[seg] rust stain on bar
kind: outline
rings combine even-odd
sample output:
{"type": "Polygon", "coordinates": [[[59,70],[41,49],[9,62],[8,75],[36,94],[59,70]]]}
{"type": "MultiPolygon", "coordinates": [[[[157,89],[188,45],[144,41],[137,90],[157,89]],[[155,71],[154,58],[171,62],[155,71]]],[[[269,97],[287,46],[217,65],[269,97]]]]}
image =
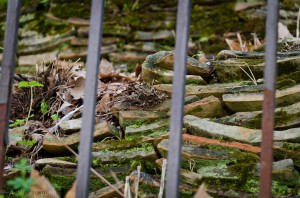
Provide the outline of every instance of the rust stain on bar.
{"type": "Polygon", "coordinates": [[[274,116],[275,96],[275,92],[273,91],[268,90],[264,90],[264,104],[263,108],[262,131],[262,143],[261,147],[262,149],[261,154],[261,158],[260,181],[260,188],[259,197],[264,198],[272,197],[271,196],[271,192],[270,188],[272,181],[272,173],[273,151],[273,138],[274,120],[274,116]]]}

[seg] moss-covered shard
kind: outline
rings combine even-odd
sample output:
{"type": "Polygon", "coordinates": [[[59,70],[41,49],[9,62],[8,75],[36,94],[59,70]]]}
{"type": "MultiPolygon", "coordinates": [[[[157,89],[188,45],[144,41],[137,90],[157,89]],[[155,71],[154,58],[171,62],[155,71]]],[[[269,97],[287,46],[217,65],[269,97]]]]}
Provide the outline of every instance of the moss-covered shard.
{"type": "MultiPolygon", "coordinates": [[[[169,70],[161,68],[153,68],[143,67],[142,71],[143,79],[145,82],[153,84],[172,84],[174,75],[174,72],[171,70],[169,70]]],[[[203,79],[201,76],[191,75],[186,75],[186,84],[200,85],[204,85],[207,84],[203,79]]]]}
{"type": "MultiPolygon", "coordinates": [[[[222,97],[225,104],[228,108],[234,112],[235,112],[257,111],[262,109],[263,94],[262,93],[258,93],[248,94],[240,93],[242,94],[226,94],[222,97]]],[[[279,107],[293,104],[300,101],[300,85],[297,85],[286,89],[277,91],[276,94],[276,106],[279,107]]]]}
{"type": "Polygon", "coordinates": [[[225,112],[222,107],[221,101],[217,98],[213,96],[209,96],[209,97],[203,99],[199,101],[194,102],[190,104],[185,105],[184,108],[185,115],[193,115],[199,117],[205,118],[214,117],[219,117],[225,114],[225,112]]]}
{"type": "MultiPolygon", "coordinates": [[[[221,119],[213,119],[213,121],[220,123],[232,125],[242,126],[248,128],[256,129],[260,129],[261,128],[262,116],[262,111],[254,111],[250,112],[238,112],[232,115],[220,118],[221,119]]],[[[275,111],[275,129],[281,130],[299,126],[300,122],[300,102],[294,104],[280,108],[276,108],[275,111]]]]}
{"type": "Polygon", "coordinates": [[[136,126],[136,128],[137,128],[142,125],[146,125],[159,120],[162,118],[167,118],[168,116],[169,115],[165,112],[159,112],[143,111],[137,110],[135,111],[120,111],[119,114],[119,120],[121,127],[126,128],[124,127],[131,126],[136,126]]]}
{"type": "Polygon", "coordinates": [[[161,120],[147,124],[139,125],[135,125],[127,126],[125,129],[125,138],[127,139],[131,139],[147,137],[157,137],[161,135],[168,135],[169,129],[169,119],[163,119],[161,120]]]}
{"type": "Polygon", "coordinates": [[[95,160],[99,163],[123,163],[128,162],[132,160],[140,160],[138,159],[150,160],[155,161],[157,157],[153,147],[151,143],[143,143],[141,146],[133,147],[129,149],[125,150],[101,150],[92,153],[93,157],[93,160],[95,160]]]}
{"type": "MultiPolygon", "coordinates": [[[[76,179],[77,172],[76,168],[70,169],[72,168],[63,168],[53,167],[49,165],[48,165],[42,170],[42,174],[46,176],[54,187],[61,197],[63,197],[72,186],[76,179]]],[[[92,174],[90,178],[89,192],[93,192],[102,188],[106,187],[107,185],[99,179],[99,178],[92,174]]],[[[115,183],[115,179],[114,179],[109,172],[102,172],[100,170],[100,174],[111,183],[115,183]]],[[[120,172],[114,171],[117,176],[119,180],[125,180],[125,177],[131,172],[126,171],[120,172]]]]}

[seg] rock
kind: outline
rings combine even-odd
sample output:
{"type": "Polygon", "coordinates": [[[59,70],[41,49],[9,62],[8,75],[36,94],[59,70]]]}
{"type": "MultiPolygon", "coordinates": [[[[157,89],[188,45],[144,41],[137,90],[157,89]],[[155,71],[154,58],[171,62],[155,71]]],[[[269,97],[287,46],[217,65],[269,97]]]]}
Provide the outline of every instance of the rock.
{"type": "Polygon", "coordinates": [[[46,52],[54,49],[59,47],[60,45],[70,43],[71,40],[76,37],[70,36],[69,37],[51,38],[53,39],[45,43],[38,43],[40,44],[34,43],[29,44],[31,45],[19,46],[20,50],[18,51],[20,55],[27,55],[39,53],[46,52]]]}
{"type": "MultiPolygon", "coordinates": [[[[59,54],[59,57],[60,59],[71,60],[77,61],[80,58],[85,60],[85,59],[87,55],[87,48],[68,48],[59,54]]],[[[117,46],[115,45],[108,45],[110,46],[105,46],[101,47],[101,55],[108,54],[113,52],[117,50],[117,46]]]]}
{"type": "Polygon", "coordinates": [[[150,53],[154,53],[158,51],[156,46],[155,42],[134,42],[136,43],[132,43],[124,45],[124,49],[130,51],[136,51],[150,53]]]}
{"type": "Polygon", "coordinates": [[[76,168],[78,164],[70,162],[61,160],[54,158],[42,158],[44,159],[40,159],[36,161],[35,160],[34,166],[35,168],[41,170],[39,169],[43,169],[46,165],[55,166],[53,167],[72,168],[76,168]]]}
{"type": "MultiPolygon", "coordinates": [[[[174,60],[174,52],[172,51],[161,51],[154,54],[148,56],[142,65],[143,68],[153,68],[157,67],[170,70],[173,70],[174,60]]],[[[190,75],[197,75],[204,76],[208,75],[211,69],[210,66],[200,62],[193,58],[189,57],[187,57],[187,74],[190,75]]]]}
{"type": "MultiPolygon", "coordinates": [[[[256,111],[261,110],[262,108],[263,94],[261,93],[254,93],[250,94],[246,93],[243,93],[239,94],[226,94],[222,97],[225,104],[231,111],[235,112],[256,111]]],[[[298,85],[282,90],[276,91],[276,106],[279,107],[292,104],[300,101],[300,85],[298,85]]]]}
{"type": "MultiPolygon", "coordinates": [[[[209,121],[205,119],[198,118],[194,116],[188,115],[184,117],[184,126],[187,128],[188,132],[201,137],[205,137],[228,138],[237,141],[249,143],[253,143],[252,144],[261,142],[261,130],[250,129],[236,126],[225,125],[209,121]]],[[[293,128],[288,130],[278,131],[274,131],[274,138],[273,136],[274,141],[285,141],[296,142],[300,140],[300,133],[299,128],[293,128]]]]}
{"type": "Polygon", "coordinates": [[[297,170],[300,166],[300,153],[299,151],[300,145],[299,143],[283,142],[274,142],[273,147],[274,152],[274,156],[276,159],[283,160],[289,158],[290,158],[293,160],[294,164],[297,168],[297,170]]]}
{"type": "MultiPolygon", "coordinates": [[[[280,108],[276,108],[275,111],[275,129],[281,130],[290,128],[295,127],[300,125],[300,117],[299,119],[300,111],[300,102],[298,102],[298,103],[280,108]]],[[[238,112],[232,115],[228,116],[218,119],[212,120],[219,123],[221,123],[231,125],[243,126],[243,127],[259,129],[261,128],[262,116],[262,111],[253,111],[251,112],[238,112]]]]}
{"type": "MultiPolygon", "coordinates": [[[[168,99],[164,101],[152,109],[155,111],[161,111],[168,112],[171,108],[171,104],[172,106],[171,101],[172,103],[171,99],[168,99]]],[[[193,95],[190,96],[186,96],[184,100],[185,100],[184,103],[186,105],[197,101],[201,99],[197,96],[193,95]]]]}
{"type": "Polygon", "coordinates": [[[130,149],[124,150],[116,150],[112,151],[108,150],[109,151],[101,150],[96,152],[92,152],[93,159],[95,160],[99,160],[100,163],[121,163],[128,162],[135,159],[140,159],[152,161],[156,160],[157,158],[156,154],[152,145],[153,144],[148,143],[144,143],[141,147],[134,147],[130,149]]]}
{"type": "MultiPolygon", "coordinates": [[[[203,98],[211,96],[214,96],[218,98],[222,98],[223,95],[227,93],[227,94],[232,93],[251,93],[255,92],[262,91],[263,88],[262,85],[242,85],[239,83],[226,83],[222,84],[209,84],[204,86],[200,85],[199,86],[193,85],[186,85],[185,95],[187,96],[194,95],[199,96],[197,97],[203,98]]],[[[161,84],[157,85],[152,86],[158,90],[164,92],[169,95],[171,96],[172,92],[172,85],[168,84],[161,84]]]]}
{"type": "Polygon", "coordinates": [[[138,127],[139,126],[144,124],[148,124],[155,121],[159,119],[168,117],[168,114],[165,112],[156,112],[146,111],[142,111],[136,110],[138,111],[120,111],[119,114],[119,121],[122,128],[133,125],[138,127]]]}
{"type": "MultiPolygon", "coordinates": [[[[183,181],[191,184],[196,185],[201,183],[202,177],[200,174],[184,169],[180,169],[180,177],[182,181],[183,179],[183,181]]],[[[165,158],[161,158],[159,159],[158,159],[154,162],[160,167],[158,168],[162,169],[161,166],[162,168],[163,160],[165,158]]]]}
{"type": "Polygon", "coordinates": [[[41,63],[46,64],[50,62],[55,60],[57,58],[58,52],[59,51],[54,51],[50,52],[47,52],[47,53],[31,55],[21,56],[19,58],[18,66],[34,66],[34,69],[36,64],[40,65],[41,63]]]}
{"type": "MultiPolygon", "coordinates": [[[[284,159],[284,160],[273,162],[272,175],[273,179],[277,181],[286,185],[296,185],[298,181],[299,175],[299,173],[295,170],[293,160],[291,159],[284,159]]],[[[261,165],[259,163],[256,167],[256,175],[259,176],[259,173],[261,165]]]]}
{"type": "Polygon", "coordinates": [[[159,40],[164,40],[171,39],[173,36],[172,31],[165,30],[161,30],[156,32],[151,32],[139,31],[135,32],[133,37],[134,37],[135,40],[152,41],[159,40]]]}
{"type": "Polygon", "coordinates": [[[222,107],[221,102],[219,99],[213,96],[209,96],[209,97],[202,99],[199,101],[194,102],[190,104],[185,105],[184,108],[185,115],[191,115],[204,118],[208,118],[211,117],[211,118],[223,116],[225,112],[222,107]]]}
{"type": "MultiPolygon", "coordinates": [[[[149,185],[153,187],[160,187],[160,182],[154,179],[153,176],[144,172],[140,172],[139,181],[139,182],[149,185]]],[[[139,171],[135,170],[129,175],[129,177],[131,181],[135,181],[136,178],[138,178],[138,172],[139,171]]]]}
{"type": "Polygon", "coordinates": [[[200,146],[203,145],[203,146],[212,145],[212,147],[217,146],[221,146],[225,147],[238,149],[244,151],[250,152],[251,153],[258,154],[261,152],[261,148],[247,144],[243,144],[238,142],[226,142],[215,139],[211,139],[197,136],[187,134],[183,134],[183,140],[186,142],[192,143],[192,144],[200,146]]]}
{"type": "Polygon", "coordinates": [[[188,115],[184,117],[184,125],[191,134],[196,135],[202,137],[229,138],[229,139],[242,142],[251,143],[259,142],[256,138],[261,135],[259,130],[249,129],[241,127],[225,125],[220,124],[209,121],[205,119],[198,118],[194,116],[192,116],[188,115]]]}
{"type": "MultiPolygon", "coordinates": [[[[55,135],[47,134],[44,136],[43,147],[44,149],[50,153],[57,154],[61,154],[68,153],[68,151],[65,147],[64,145],[68,145],[70,147],[76,150],[80,140],[80,132],[78,132],[67,136],[68,137],[60,137],[58,140],[55,135]]],[[[104,122],[104,123],[97,124],[95,127],[94,135],[94,139],[96,140],[98,139],[102,139],[109,136],[113,136],[115,134],[114,133],[110,128],[108,123],[104,122]]]]}
{"type": "Polygon", "coordinates": [[[109,54],[109,57],[111,61],[116,61],[119,62],[117,61],[133,62],[131,61],[141,62],[145,60],[148,54],[136,52],[114,52],[109,54]]]}
{"type": "Polygon", "coordinates": [[[204,180],[212,180],[216,179],[220,180],[221,179],[236,180],[237,183],[238,181],[238,176],[235,174],[234,174],[228,170],[227,162],[222,162],[224,163],[219,163],[215,165],[213,165],[201,167],[197,169],[197,173],[202,176],[204,180]]]}
{"type": "Polygon", "coordinates": [[[134,125],[129,126],[125,127],[125,139],[134,139],[138,137],[156,137],[162,135],[167,135],[168,137],[169,127],[169,119],[162,119],[156,122],[151,122],[153,123],[138,126],[134,125]]]}
{"type": "MultiPolygon", "coordinates": [[[[106,198],[117,197],[119,196],[114,189],[111,188],[113,187],[108,186],[106,187],[105,187],[101,189],[94,192],[92,192],[89,194],[89,198],[106,198]]],[[[124,189],[124,182],[120,181],[117,183],[112,185],[117,189],[120,190],[124,189]]]]}
{"type": "MultiPolygon", "coordinates": [[[[241,52],[229,50],[223,50],[216,57],[217,61],[213,61],[213,66],[215,70],[219,80],[222,82],[232,82],[238,80],[250,80],[249,76],[240,68],[242,68],[249,73],[249,75],[253,74],[256,79],[263,77],[264,65],[264,58],[263,60],[264,53],[254,52],[241,52]],[[250,67],[251,73],[249,70],[250,67]]],[[[299,70],[300,54],[299,52],[286,52],[284,53],[282,52],[277,54],[278,75],[287,74],[299,70]]]]}
{"type": "MultiPolygon", "coordinates": [[[[102,45],[104,46],[108,45],[117,44],[123,41],[121,38],[109,37],[104,37],[102,40],[102,45]]],[[[88,46],[88,38],[78,38],[76,37],[71,40],[71,45],[76,46],[88,46]]]]}
{"type": "MultiPolygon", "coordinates": [[[[193,160],[195,164],[200,166],[201,160],[211,160],[216,162],[217,164],[217,161],[230,161],[230,157],[232,159],[229,152],[224,150],[214,150],[206,148],[200,148],[202,147],[183,143],[181,150],[181,154],[183,162],[183,163],[187,163],[192,160],[193,160]]],[[[157,147],[160,154],[165,158],[167,158],[169,141],[168,139],[164,139],[159,143],[157,147]]]]}
{"type": "MultiPolygon", "coordinates": [[[[128,26],[114,25],[110,25],[104,24],[103,29],[103,36],[114,36],[119,37],[117,36],[123,37],[127,37],[130,32],[130,28],[128,26]]],[[[89,26],[81,26],[83,27],[79,27],[77,31],[78,37],[88,37],[90,28],[89,26]]]]}
{"type": "MultiPolygon", "coordinates": [[[[143,80],[148,83],[153,84],[171,84],[173,83],[174,73],[172,70],[170,70],[159,68],[154,68],[144,67],[143,66],[142,71],[143,80]]],[[[203,79],[201,76],[191,75],[186,75],[186,84],[201,85],[203,85],[207,84],[203,79]]]]}
{"type": "Polygon", "coordinates": [[[151,143],[151,139],[150,141],[149,138],[134,138],[136,139],[129,140],[123,139],[113,140],[109,140],[98,142],[94,142],[92,147],[93,149],[93,151],[104,150],[124,150],[140,146],[144,143],[149,142],[147,143],[151,143]]]}
{"type": "Polygon", "coordinates": [[[67,133],[69,133],[80,130],[82,125],[82,120],[80,117],[79,119],[75,119],[63,121],[59,124],[60,129],[66,134],[67,133]]]}

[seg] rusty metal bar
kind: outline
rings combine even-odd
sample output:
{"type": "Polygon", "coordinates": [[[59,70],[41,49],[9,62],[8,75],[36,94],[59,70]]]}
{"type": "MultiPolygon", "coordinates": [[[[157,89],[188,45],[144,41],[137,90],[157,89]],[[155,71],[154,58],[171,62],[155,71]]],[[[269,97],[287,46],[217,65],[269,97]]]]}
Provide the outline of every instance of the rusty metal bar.
{"type": "Polygon", "coordinates": [[[279,4],[278,0],[268,0],[267,5],[266,37],[265,56],[265,63],[266,63],[264,71],[264,97],[263,108],[262,131],[262,141],[261,148],[262,146],[261,157],[260,182],[259,191],[259,198],[271,198],[272,174],[273,150],[273,139],[274,121],[275,99],[275,95],[276,89],[275,89],[277,70],[276,56],[277,54],[278,21],[279,9],[279,4]]]}
{"type": "Polygon", "coordinates": [[[14,70],[16,62],[16,53],[18,38],[18,34],[19,20],[20,12],[21,0],[9,0],[8,3],[6,21],[5,37],[4,42],[4,47],[2,64],[2,68],[0,82],[0,192],[3,188],[4,158],[5,150],[5,146],[8,141],[8,122],[10,115],[10,107],[11,93],[13,81],[14,70]]]}
{"type": "Polygon", "coordinates": [[[179,196],[179,192],[178,188],[179,184],[179,178],[181,155],[181,147],[182,135],[183,119],[184,101],[186,76],[187,52],[189,33],[190,14],[191,4],[191,0],[179,0],[177,7],[176,32],[175,54],[174,67],[174,74],[172,96],[172,103],[171,116],[169,145],[167,173],[166,196],[168,198],[176,198],[179,196]]]}
{"type": "Polygon", "coordinates": [[[102,40],[102,30],[104,7],[104,0],[92,0],[90,22],[89,41],[88,45],[87,68],[87,74],[85,83],[84,102],[83,116],[82,121],[82,125],[80,137],[79,160],[77,171],[77,180],[76,197],[81,198],[88,197],[89,189],[90,170],[91,162],[91,152],[93,140],[93,134],[95,121],[94,120],[96,100],[97,95],[98,75],[99,70],[100,56],[102,40]]]}

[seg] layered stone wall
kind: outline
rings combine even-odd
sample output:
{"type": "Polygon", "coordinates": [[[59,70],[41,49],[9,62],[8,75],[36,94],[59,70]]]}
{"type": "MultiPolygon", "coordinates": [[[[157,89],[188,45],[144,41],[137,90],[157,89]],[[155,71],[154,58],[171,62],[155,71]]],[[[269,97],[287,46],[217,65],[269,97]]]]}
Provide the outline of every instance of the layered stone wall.
{"type": "MultiPolygon", "coordinates": [[[[29,70],[42,61],[46,62],[57,58],[75,61],[79,58],[84,62],[87,54],[87,49],[90,9],[90,0],[47,0],[43,1],[39,0],[30,1],[24,0],[20,22],[20,28],[18,54],[20,66],[18,72],[22,69],[29,70]]],[[[173,50],[175,38],[176,12],[176,1],[160,0],[138,0],[134,1],[108,0],[105,4],[104,33],[102,56],[107,58],[116,65],[126,64],[129,71],[133,70],[135,65],[144,61],[147,55],[162,50],[173,50]]],[[[264,39],[264,21],[266,10],[264,3],[259,1],[240,1],[230,0],[226,1],[212,0],[193,0],[191,18],[190,33],[189,56],[201,51],[213,55],[227,47],[225,40],[231,33],[239,32],[250,42],[252,32],[257,33],[260,39],[264,39]]],[[[292,33],[296,31],[296,25],[297,13],[300,5],[297,1],[289,0],[284,0],[281,4],[280,16],[283,21],[290,29],[292,33]]],[[[5,5],[0,8],[0,26],[4,31],[5,5]]],[[[0,34],[1,39],[0,46],[3,46],[3,30],[0,34]]]]}

